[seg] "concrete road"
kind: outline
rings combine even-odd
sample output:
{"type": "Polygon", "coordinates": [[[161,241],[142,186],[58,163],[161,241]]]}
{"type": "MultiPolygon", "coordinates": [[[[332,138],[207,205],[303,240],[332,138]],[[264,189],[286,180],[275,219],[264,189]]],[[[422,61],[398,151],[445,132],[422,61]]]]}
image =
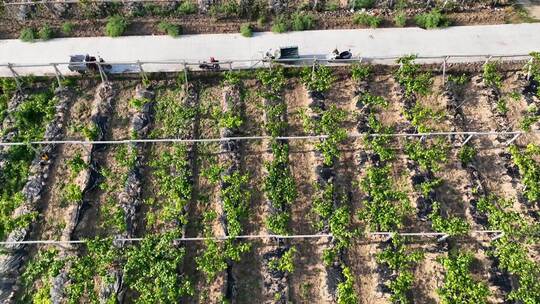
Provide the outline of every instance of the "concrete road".
{"type": "MultiPolygon", "coordinates": [[[[134,36],[114,38],[104,37],[71,38],[55,39],[45,42],[25,43],[18,40],[0,40],[0,64],[44,64],[69,61],[69,55],[84,54],[99,55],[109,62],[125,62],[174,60],[203,61],[212,56],[220,60],[245,59],[259,60],[267,49],[282,46],[299,45],[300,55],[309,56],[323,56],[336,47],[341,50],[350,49],[354,55],[366,57],[391,57],[414,53],[420,56],[469,55],[502,55],[523,54],[540,50],[540,24],[510,24],[508,25],[468,26],[453,27],[439,30],[425,30],[417,28],[400,28],[310,31],[275,34],[267,32],[257,33],[251,38],[245,38],[238,34],[187,35],[176,38],[165,36],[134,36]]],[[[19,68],[15,70],[22,75],[29,74],[40,75],[51,74],[55,71],[51,67],[19,68]]],[[[144,65],[146,72],[180,70],[182,66],[178,64],[153,65],[144,65]]],[[[116,70],[122,69],[136,71],[138,66],[115,66],[116,70]]],[[[0,76],[7,76],[12,73],[5,67],[0,67],[0,76]]],[[[68,71],[64,65],[61,70],[68,71]]]]}

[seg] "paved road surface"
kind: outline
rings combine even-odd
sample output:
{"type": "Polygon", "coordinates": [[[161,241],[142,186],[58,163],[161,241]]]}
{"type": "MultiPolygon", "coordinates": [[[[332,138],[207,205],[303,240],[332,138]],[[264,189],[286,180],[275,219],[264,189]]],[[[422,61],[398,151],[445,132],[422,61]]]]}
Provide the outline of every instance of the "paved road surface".
{"type": "MultiPolygon", "coordinates": [[[[98,54],[108,62],[153,61],[186,59],[194,62],[205,60],[212,56],[222,60],[231,59],[260,59],[264,51],[277,46],[298,45],[302,56],[322,56],[335,48],[352,50],[353,54],[368,57],[381,57],[398,56],[415,53],[421,56],[462,55],[499,55],[522,54],[540,50],[540,24],[510,24],[508,25],[470,26],[453,27],[440,30],[425,30],[417,28],[399,28],[292,32],[284,34],[257,33],[251,38],[245,38],[238,34],[187,35],[176,38],[165,36],[134,36],[114,38],[104,37],[72,38],[55,39],[45,42],[26,43],[16,40],[0,40],[0,63],[26,64],[58,62],[67,62],[71,54],[98,54]]],[[[36,75],[52,74],[54,70],[50,67],[16,68],[17,72],[22,75],[32,73],[36,75]]],[[[179,70],[181,65],[145,65],[145,71],[179,70]]],[[[0,75],[10,75],[9,69],[0,66],[0,75]]],[[[65,72],[66,67],[60,69],[65,72]]]]}

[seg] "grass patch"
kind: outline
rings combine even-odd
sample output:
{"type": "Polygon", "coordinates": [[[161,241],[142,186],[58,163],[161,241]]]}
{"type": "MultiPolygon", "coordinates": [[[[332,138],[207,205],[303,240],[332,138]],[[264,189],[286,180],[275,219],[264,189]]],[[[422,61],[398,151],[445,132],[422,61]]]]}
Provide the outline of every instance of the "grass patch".
{"type": "Polygon", "coordinates": [[[38,31],[38,37],[43,40],[45,41],[54,38],[54,32],[52,28],[47,24],[44,24],[42,28],[38,31]]]}
{"type": "Polygon", "coordinates": [[[353,9],[357,10],[358,9],[368,9],[373,7],[375,3],[375,0],[355,0],[353,4],[353,9]]]}
{"type": "Polygon", "coordinates": [[[315,25],[316,21],[315,17],[311,14],[302,12],[296,12],[298,13],[294,13],[291,17],[292,21],[292,30],[297,31],[301,31],[313,29],[315,25]]]}
{"type": "Polygon", "coordinates": [[[34,29],[32,28],[24,28],[21,32],[19,38],[21,41],[26,42],[34,42],[36,38],[36,33],[34,29]]]}
{"type": "Polygon", "coordinates": [[[197,13],[198,9],[198,7],[196,3],[188,1],[183,1],[179,6],[177,10],[179,14],[186,15],[193,14],[197,13]]]}
{"type": "Polygon", "coordinates": [[[394,17],[394,24],[398,27],[403,27],[405,26],[407,21],[407,17],[405,13],[403,12],[398,12],[394,17]]]}
{"type": "Polygon", "coordinates": [[[437,28],[446,27],[450,25],[450,21],[447,16],[437,9],[434,9],[429,12],[420,14],[415,17],[415,21],[418,26],[425,29],[433,29],[437,28]]]}
{"type": "Polygon", "coordinates": [[[243,37],[252,37],[253,35],[253,30],[251,24],[247,23],[243,23],[240,28],[240,32],[243,37]]]}
{"type": "Polygon", "coordinates": [[[287,19],[285,16],[281,15],[275,18],[273,24],[271,28],[272,32],[277,33],[283,33],[287,31],[288,30],[288,26],[287,19]]]}
{"type": "Polygon", "coordinates": [[[110,17],[109,18],[106,25],[105,32],[107,36],[112,37],[116,37],[120,36],[124,33],[127,28],[128,24],[128,21],[123,17],[119,15],[115,15],[110,17]]]}
{"type": "Polygon", "coordinates": [[[74,24],[70,22],[65,22],[64,24],[63,22],[61,29],[62,33],[66,36],[71,36],[74,30],[74,24]]]}
{"type": "Polygon", "coordinates": [[[181,27],[178,25],[170,23],[166,21],[163,21],[158,24],[159,31],[163,32],[172,37],[178,37],[181,33],[181,27]]]}
{"type": "Polygon", "coordinates": [[[354,16],[353,22],[359,25],[368,26],[372,28],[378,28],[382,21],[383,20],[379,17],[370,15],[366,13],[359,13],[354,16]]]}

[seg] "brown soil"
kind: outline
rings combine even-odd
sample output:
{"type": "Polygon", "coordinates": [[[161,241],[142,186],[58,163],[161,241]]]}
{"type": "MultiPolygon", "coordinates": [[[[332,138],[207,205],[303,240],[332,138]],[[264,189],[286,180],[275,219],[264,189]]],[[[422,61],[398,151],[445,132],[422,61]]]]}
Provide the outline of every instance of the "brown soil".
{"type": "MultiPolygon", "coordinates": [[[[164,20],[181,26],[184,34],[229,33],[238,33],[241,25],[249,21],[255,26],[257,31],[271,31],[271,23],[260,25],[247,19],[237,19],[216,18],[200,14],[177,17],[134,17],[130,19],[130,24],[124,35],[151,35],[162,34],[157,25],[164,20]]],[[[38,14],[35,18],[22,22],[16,21],[5,16],[0,19],[0,39],[14,39],[18,38],[23,28],[32,27],[38,29],[42,27],[45,23],[54,28],[57,36],[62,37],[61,26],[66,22],[71,22],[75,27],[70,37],[82,37],[105,36],[106,18],[80,16],[62,19],[58,19],[49,15],[38,14]]],[[[514,8],[509,6],[504,8],[476,8],[461,12],[448,13],[448,17],[454,25],[475,25],[517,23],[530,20],[519,15],[514,8]]],[[[354,13],[344,10],[333,12],[312,12],[318,21],[315,26],[315,30],[367,28],[369,27],[354,24],[353,19],[354,13]]],[[[393,15],[375,11],[383,20],[380,27],[394,27],[393,15]]],[[[410,13],[406,26],[416,26],[413,19],[414,13],[410,13]]],[[[72,14],[78,14],[75,10],[72,14]]]]}
{"type": "MultiPolygon", "coordinates": [[[[293,175],[297,183],[298,197],[291,209],[293,234],[312,234],[318,232],[312,227],[315,219],[311,211],[316,178],[313,170],[318,160],[314,152],[315,141],[303,140],[290,140],[290,162],[293,175]]],[[[326,240],[310,240],[291,241],[298,251],[295,261],[296,270],[290,277],[291,301],[298,303],[325,303],[322,253],[326,240]]],[[[69,176],[66,162],[76,154],[84,151],[82,146],[63,145],[58,147],[58,155],[50,174],[47,191],[40,209],[41,219],[34,239],[59,239],[67,206],[62,205],[62,189],[69,176]]],[[[529,210],[516,199],[524,186],[508,177],[505,162],[499,154],[508,149],[493,142],[493,138],[475,137],[471,142],[479,151],[474,162],[487,186],[488,191],[514,200],[514,209],[523,213],[529,210]]],[[[265,198],[262,189],[265,175],[264,162],[269,159],[268,141],[250,141],[242,144],[242,170],[250,175],[249,183],[252,193],[249,217],[245,224],[245,234],[267,233],[263,223],[268,215],[265,198]]],[[[194,183],[197,197],[190,205],[186,237],[203,236],[202,214],[208,210],[222,211],[218,202],[218,186],[212,184],[200,173],[219,160],[219,145],[214,144],[197,144],[197,175],[194,183]]],[[[346,255],[346,263],[351,269],[356,281],[354,287],[362,303],[387,303],[388,299],[377,292],[376,254],[380,252],[375,238],[362,237],[354,240],[346,255]]],[[[436,191],[443,209],[453,216],[464,218],[475,229],[481,229],[473,221],[463,197],[471,192],[468,173],[459,164],[456,147],[451,147],[447,161],[436,175],[445,181],[436,191]]],[[[365,147],[359,138],[345,143],[336,169],[339,188],[351,197],[350,205],[354,228],[363,228],[356,215],[363,207],[364,194],[357,185],[365,177],[367,166],[358,165],[358,156],[365,147]]],[[[425,250],[425,257],[413,270],[415,279],[413,297],[414,303],[436,303],[441,302],[435,290],[443,284],[444,271],[436,258],[445,255],[427,252],[435,247],[432,239],[412,239],[406,248],[425,250]]],[[[271,301],[263,296],[261,253],[273,244],[268,241],[252,241],[252,250],[232,267],[238,279],[238,303],[260,303],[271,301]]],[[[200,271],[196,270],[195,258],[205,249],[203,243],[191,242],[186,245],[185,271],[194,282],[196,295],[186,301],[192,303],[217,303],[222,295],[225,275],[221,273],[215,282],[206,283],[200,271]]],[[[223,88],[215,78],[205,81],[202,77],[196,80],[200,106],[199,132],[196,136],[202,138],[219,138],[219,127],[211,114],[220,99],[223,88]]],[[[466,130],[496,130],[488,99],[481,96],[477,87],[468,83],[461,98],[466,119],[465,125],[456,128],[466,130]]],[[[402,114],[403,104],[391,90],[396,84],[390,73],[378,73],[368,82],[371,94],[384,96],[390,103],[388,109],[378,108],[375,113],[385,125],[399,126],[408,123],[402,114]]],[[[117,81],[118,95],[115,100],[107,138],[128,138],[129,100],[134,94],[134,83],[130,81],[117,81]]],[[[298,113],[308,105],[307,93],[298,79],[288,79],[283,97],[287,105],[288,135],[305,135],[298,113]]],[[[356,132],[354,82],[341,70],[337,73],[338,83],[327,93],[327,102],[351,113],[344,127],[351,133],[356,132]]],[[[260,98],[255,94],[260,89],[255,81],[247,80],[243,82],[248,93],[245,97],[245,127],[242,135],[263,135],[263,111],[260,98]]],[[[82,138],[75,126],[88,123],[95,82],[82,87],[83,92],[72,105],[67,118],[66,138],[82,138]]],[[[456,249],[475,253],[476,261],[472,272],[474,278],[487,283],[488,271],[491,262],[483,248],[489,244],[483,239],[467,239],[456,242],[456,249]]],[[[399,189],[407,193],[413,207],[419,191],[412,188],[409,170],[406,165],[407,157],[396,140],[397,157],[392,163],[392,179],[399,189]]],[[[103,220],[99,207],[110,197],[115,197],[118,190],[107,192],[96,190],[90,195],[95,210],[86,212],[85,217],[91,217],[86,226],[80,226],[82,237],[113,231],[99,228],[103,220]]],[[[436,110],[445,111],[446,107],[441,96],[442,86],[441,75],[435,75],[433,93],[419,100],[422,104],[436,110]]],[[[526,107],[524,99],[514,101],[508,100],[509,111],[507,117],[513,129],[517,128],[526,107]]],[[[95,156],[101,166],[123,174],[114,158],[115,148],[109,146],[95,156]]],[[[146,167],[144,173],[144,200],[156,197],[157,182],[150,167],[146,167]]],[[[432,231],[429,222],[420,222],[414,212],[406,219],[403,231],[432,231]]],[[[159,231],[159,226],[145,226],[145,217],[153,210],[145,204],[140,214],[141,227],[140,236],[159,231]]],[[[510,72],[504,78],[503,97],[519,89],[515,76],[510,72]]],[[[148,151],[148,159],[171,148],[171,144],[153,144],[148,151]]],[[[455,123],[448,114],[433,126],[436,130],[447,130],[455,123]]],[[[501,304],[503,296],[500,291],[489,283],[492,294],[489,302],[501,304]]],[[[521,146],[531,142],[538,143],[537,138],[525,136],[516,142],[521,146]]],[[[168,84],[159,88],[158,95],[177,88],[168,84]]],[[[223,235],[222,227],[216,222],[213,226],[214,235],[223,235]]],[[[530,246],[530,257],[538,258],[539,248],[530,246]]],[[[161,128],[159,121],[154,128],[161,128]]]]}

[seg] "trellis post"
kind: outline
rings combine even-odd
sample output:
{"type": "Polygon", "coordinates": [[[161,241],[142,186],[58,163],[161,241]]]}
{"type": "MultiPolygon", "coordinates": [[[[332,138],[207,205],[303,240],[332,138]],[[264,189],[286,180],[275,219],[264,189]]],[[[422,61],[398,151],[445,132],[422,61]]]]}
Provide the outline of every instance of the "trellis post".
{"type": "Polygon", "coordinates": [[[505,145],[508,146],[511,144],[521,136],[521,133],[516,133],[518,134],[515,134],[513,138],[506,142],[505,145]]]}
{"type": "Polygon", "coordinates": [[[11,63],[8,63],[7,65],[11,72],[15,80],[18,91],[22,91],[22,87],[19,79],[19,75],[15,72],[11,63]]]}
{"type": "Polygon", "coordinates": [[[472,139],[473,135],[474,134],[470,134],[461,145],[464,146],[472,139]]]}
{"type": "Polygon", "coordinates": [[[439,242],[442,242],[449,238],[450,235],[449,234],[445,234],[436,240],[439,242]]]}
{"type": "Polygon", "coordinates": [[[61,82],[61,78],[64,79],[63,75],[62,75],[57,66],[58,65],[54,63],[50,64],[52,65],[55,71],[55,75],[58,83],[58,86],[61,90],[63,87],[63,86],[61,82]]]}
{"type": "Polygon", "coordinates": [[[312,80],[314,79],[315,75],[315,68],[317,60],[316,58],[313,58],[312,71],[312,80]]]}
{"type": "Polygon", "coordinates": [[[501,232],[499,233],[492,238],[491,237],[491,241],[495,241],[495,240],[499,239],[505,235],[504,232],[501,232]]]}
{"type": "Polygon", "coordinates": [[[446,71],[447,61],[449,58],[448,56],[443,59],[443,68],[442,73],[443,75],[442,74],[443,87],[446,83],[446,71]]]}
{"type": "Polygon", "coordinates": [[[138,61],[137,59],[137,63],[139,67],[139,70],[142,81],[145,86],[148,81],[148,79],[145,72],[144,72],[142,64],[139,59],[138,61]]]}
{"type": "Polygon", "coordinates": [[[185,92],[187,95],[188,76],[187,69],[187,64],[185,60],[183,63],[184,80],[185,84],[184,86],[185,90],[185,92]]]}
{"type": "Polygon", "coordinates": [[[102,83],[104,83],[108,80],[104,72],[100,62],[98,61],[100,60],[96,60],[95,62],[98,66],[98,68],[100,75],[102,83]]]}
{"type": "Polygon", "coordinates": [[[528,62],[527,75],[527,80],[530,80],[531,75],[532,71],[532,67],[534,59],[535,58],[531,57],[528,62]]]}

